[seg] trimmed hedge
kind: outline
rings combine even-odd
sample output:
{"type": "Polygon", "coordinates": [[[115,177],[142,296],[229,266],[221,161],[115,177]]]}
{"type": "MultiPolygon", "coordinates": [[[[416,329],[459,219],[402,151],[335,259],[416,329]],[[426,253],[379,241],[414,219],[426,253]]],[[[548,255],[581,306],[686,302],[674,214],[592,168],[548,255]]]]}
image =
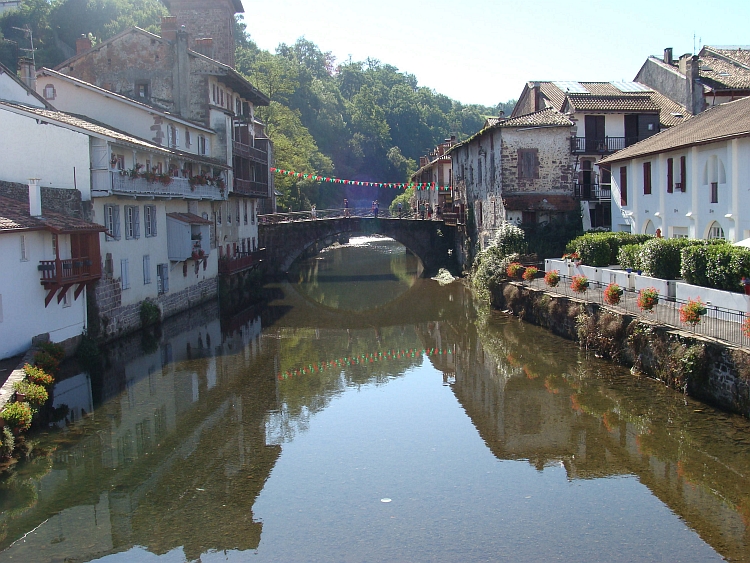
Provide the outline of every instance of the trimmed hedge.
{"type": "Polygon", "coordinates": [[[641,254],[642,244],[628,244],[619,248],[617,263],[624,269],[629,269],[638,271],[643,269],[643,266],[641,262],[641,254]]]}
{"type": "Polygon", "coordinates": [[[689,246],[681,250],[682,265],[681,273],[684,280],[688,283],[695,285],[729,291],[737,292],[741,291],[740,281],[742,277],[750,277],[750,250],[742,247],[737,247],[727,244],[709,244],[697,246],[689,246]]]}
{"type": "Polygon", "coordinates": [[[617,264],[619,259],[618,255],[620,247],[630,244],[639,244],[654,238],[650,235],[640,235],[623,232],[591,232],[578,237],[569,242],[565,250],[570,253],[578,252],[584,264],[596,267],[604,267],[617,264]]]}
{"type": "Polygon", "coordinates": [[[650,276],[667,280],[681,278],[682,261],[681,253],[684,248],[697,246],[718,245],[727,245],[725,240],[705,240],[681,238],[675,239],[654,238],[643,244],[640,251],[640,264],[643,271],[650,276]]]}

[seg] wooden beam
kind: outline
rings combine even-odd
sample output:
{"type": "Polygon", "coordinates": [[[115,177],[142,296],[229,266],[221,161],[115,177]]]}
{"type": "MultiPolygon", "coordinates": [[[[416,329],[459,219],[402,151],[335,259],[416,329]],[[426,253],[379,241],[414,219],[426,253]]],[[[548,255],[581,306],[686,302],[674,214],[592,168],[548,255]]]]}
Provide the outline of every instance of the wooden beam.
{"type": "Polygon", "coordinates": [[[85,287],[86,287],[86,283],[80,283],[76,289],[74,295],[74,300],[77,300],[80,295],[85,287]]]}
{"type": "Polygon", "coordinates": [[[45,300],[45,308],[47,307],[53,298],[58,289],[58,287],[52,287],[54,288],[50,289],[45,300]]]}
{"type": "Polygon", "coordinates": [[[65,295],[70,287],[74,284],[67,284],[62,286],[58,295],[58,305],[63,300],[65,295]]]}

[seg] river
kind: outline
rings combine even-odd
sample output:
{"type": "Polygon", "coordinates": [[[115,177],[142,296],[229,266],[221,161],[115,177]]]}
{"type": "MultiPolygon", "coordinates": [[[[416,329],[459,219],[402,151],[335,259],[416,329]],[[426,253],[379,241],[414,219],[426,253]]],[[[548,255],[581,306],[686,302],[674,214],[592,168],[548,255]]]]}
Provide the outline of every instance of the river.
{"type": "Polygon", "coordinates": [[[87,371],[72,372],[55,386],[54,401],[64,419],[28,440],[29,459],[20,462],[0,480],[0,561],[204,562],[557,561],[750,561],[750,421],[719,411],[596,358],[541,329],[480,308],[460,282],[445,285],[419,277],[419,261],[394,241],[359,237],[300,264],[286,282],[269,286],[269,306],[222,317],[215,302],[165,322],[159,331],[131,336],[112,345],[87,371]]]}

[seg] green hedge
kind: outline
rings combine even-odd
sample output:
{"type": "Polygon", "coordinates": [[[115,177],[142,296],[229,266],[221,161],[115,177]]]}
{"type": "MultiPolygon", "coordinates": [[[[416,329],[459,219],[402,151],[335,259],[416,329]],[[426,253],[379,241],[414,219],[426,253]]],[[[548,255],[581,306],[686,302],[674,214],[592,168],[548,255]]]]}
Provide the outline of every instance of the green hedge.
{"type": "Polygon", "coordinates": [[[681,273],[684,280],[690,284],[724,290],[737,292],[741,291],[740,281],[742,277],[750,277],[750,250],[742,247],[737,247],[727,244],[707,244],[698,246],[689,246],[681,250],[682,264],[681,273]]]}
{"type": "Polygon", "coordinates": [[[603,267],[618,264],[620,248],[625,245],[642,243],[654,238],[650,235],[636,235],[624,232],[598,232],[594,233],[587,233],[574,239],[568,243],[566,249],[567,253],[577,252],[584,264],[596,267],[603,267]]]}
{"type": "Polygon", "coordinates": [[[619,249],[617,262],[623,269],[642,270],[643,266],[641,260],[641,254],[642,244],[629,244],[623,246],[619,249]]]}
{"type": "Polygon", "coordinates": [[[654,238],[643,244],[640,250],[640,267],[647,275],[663,279],[676,279],[681,277],[682,265],[681,253],[684,248],[696,246],[719,245],[727,245],[725,240],[703,240],[682,238],[674,239],[654,238]]]}

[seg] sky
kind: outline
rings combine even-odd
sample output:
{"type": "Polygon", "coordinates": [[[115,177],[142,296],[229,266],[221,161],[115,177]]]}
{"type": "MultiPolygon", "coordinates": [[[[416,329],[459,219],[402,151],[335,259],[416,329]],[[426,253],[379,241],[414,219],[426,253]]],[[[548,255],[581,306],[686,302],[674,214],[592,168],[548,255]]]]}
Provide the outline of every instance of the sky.
{"type": "Polygon", "coordinates": [[[518,97],[528,80],[567,80],[590,81],[632,80],[649,55],[663,56],[664,47],[672,47],[674,56],[698,51],[702,45],[750,45],[750,0],[714,0],[709,2],[648,0],[591,1],[575,0],[558,1],[538,0],[525,1],[487,0],[451,1],[383,0],[363,2],[359,0],[243,0],[244,18],[250,38],[262,49],[273,52],[280,43],[292,44],[303,35],[325,52],[330,51],[339,62],[375,59],[416,76],[420,84],[465,104],[475,103],[492,106],[518,97]]]}

